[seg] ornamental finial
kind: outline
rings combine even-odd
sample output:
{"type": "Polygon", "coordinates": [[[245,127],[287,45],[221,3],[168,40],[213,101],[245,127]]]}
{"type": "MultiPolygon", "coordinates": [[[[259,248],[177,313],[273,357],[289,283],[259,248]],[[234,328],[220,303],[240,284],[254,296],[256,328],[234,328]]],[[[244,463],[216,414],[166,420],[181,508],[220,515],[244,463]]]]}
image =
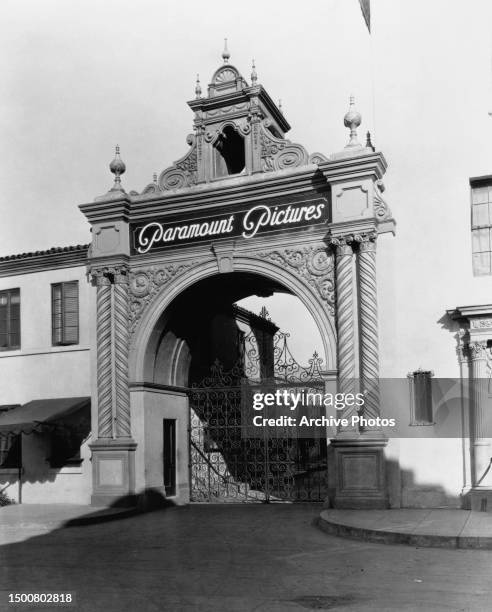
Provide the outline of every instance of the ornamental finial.
{"type": "Polygon", "coordinates": [[[196,97],[197,99],[201,98],[202,91],[199,78],[199,74],[197,74],[195,91],[196,97]]]}
{"type": "Polygon", "coordinates": [[[253,86],[257,84],[258,77],[257,76],[255,65],[255,61],[253,58],[252,63],[251,81],[253,86]]]}
{"type": "Polygon", "coordinates": [[[157,179],[158,177],[157,173],[153,173],[153,182],[156,186],[157,184],[157,179]]]}
{"type": "Polygon", "coordinates": [[[119,191],[124,192],[121,182],[120,176],[125,173],[126,167],[120,156],[120,150],[119,145],[116,145],[115,150],[115,157],[112,161],[109,166],[110,170],[115,176],[114,184],[110,191],[119,191]]]}
{"type": "Polygon", "coordinates": [[[372,144],[370,131],[367,131],[366,136],[366,148],[368,148],[372,149],[373,153],[375,150],[375,148],[373,144],[372,144]]]}
{"type": "Polygon", "coordinates": [[[351,147],[360,147],[360,143],[358,141],[356,128],[360,126],[362,118],[360,114],[356,111],[355,106],[355,100],[353,95],[350,96],[350,102],[349,111],[345,114],[344,119],[344,126],[350,129],[350,138],[349,142],[346,146],[346,148],[351,147]]]}
{"type": "Polygon", "coordinates": [[[228,50],[227,43],[227,38],[225,38],[224,41],[224,49],[222,55],[222,57],[224,61],[224,63],[228,63],[229,57],[230,59],[230,54],[228,50]]]}

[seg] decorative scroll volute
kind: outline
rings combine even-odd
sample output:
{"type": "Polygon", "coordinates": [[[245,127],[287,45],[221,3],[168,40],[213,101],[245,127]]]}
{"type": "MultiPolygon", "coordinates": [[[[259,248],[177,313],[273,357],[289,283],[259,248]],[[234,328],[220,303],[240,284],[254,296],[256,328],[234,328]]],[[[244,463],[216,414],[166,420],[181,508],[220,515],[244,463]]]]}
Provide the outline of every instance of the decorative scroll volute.
{"type": "Polygon", "coordinates": [[[264,120],[260,126],[261,158],[261,168],[263,172],[278,170],[306,165],[308,162],[308,153],[301,145],[292,143],[288,139],[277,138],[267,130],[270,121],[264,120]]]}

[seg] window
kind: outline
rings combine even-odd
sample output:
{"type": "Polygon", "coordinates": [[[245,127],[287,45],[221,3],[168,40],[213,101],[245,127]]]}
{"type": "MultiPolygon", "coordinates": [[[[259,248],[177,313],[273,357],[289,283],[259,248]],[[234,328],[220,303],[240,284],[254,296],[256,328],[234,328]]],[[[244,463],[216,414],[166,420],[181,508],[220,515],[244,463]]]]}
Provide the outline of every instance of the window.
{"type": "Polygon", "coordinates": [[[79,316],[78,291],[78,281],[52,284],[52,341],[53,345],[69,345],[78,343],[79,328],[79,324],[78,320],[79,316]]]}
{"type": "Polygon", "coordinates": [[[470,179],[471,191],[471,214],[472,236],[473,270],[474,276],[488,275],[492,275],[492,177],[482,177],[484,178],[470,179]]]}
{"type": "Polygon", "coordinates": [[[67,466],[79,466],[82,462],[80,448],[83,441],[83,437],[78,431],[71,428],[59,427],[51,433],[51,453],[48,460],[52,468],[59,468],[67,466]]]}
{"type": "Polygon", "coordinates": [[[218,178],[241,173],[245,167],[245,147],[243,138],[236,132],[232,126],[227,126],[220,135],[214,145],[214,150],[215,176],[218,178]]]}
{"type": "Polygon", "coordinates": [[[0,437],[0,469],[5,469],[20,468],[22,465],[22,444],[21,435],[9,434],[2,434],[0,437]]]}
{"type": "Polygon", "coordinates": [[[411,425],[430,425],[434,424],[433,420],[432,397],[432,380],[433,372],[419,369],[407,375],[410,386],[410,395],[411,425]]]}
{"type": "Polygon", "coordinates": [[[0,291],[0,350],[10,350],[20,348],[20,288],[0,291]]]}
{"type": "Polygon", "coordinates": [[[54,429],[49,433],[50,439],[50,454],[47,458],[52,468],[73,467],[80,466],[83,460],[81,454],[81,446],[90,434],[91,427],[90,414],[90,404],[88,401],[82,408],[60,420],[54,422],[54,429]]]}

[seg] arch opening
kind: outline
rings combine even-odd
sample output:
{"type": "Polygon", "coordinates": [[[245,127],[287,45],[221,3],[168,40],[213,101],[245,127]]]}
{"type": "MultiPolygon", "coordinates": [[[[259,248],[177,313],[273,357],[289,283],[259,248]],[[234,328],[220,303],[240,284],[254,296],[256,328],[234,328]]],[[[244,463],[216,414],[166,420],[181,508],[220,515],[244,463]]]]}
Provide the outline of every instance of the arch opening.
{"type": "MultiPolygon", "coordinates": [[[[147,382],[151,383],[148,402],[150,408],[147,416],[146,401],[137,418],[144,422],[142,430],[158,428],[156,418],[164,420],[168,427],[170,418],[176,420],[177,448],[187,449],[181,456],[181,480],[186,479],[191,501],[209,502],[234,501],[240,502],[277,501],[322,501],[327,495],[327,438],[318,431],[310,437],[280,430],[252,430],[253,417],[257,414],[253,408],[253,393],[277,390],[298,392],[303,388],[319,393],[325,392],[324,368],[326,364],[324,355],[308,362],[307,343],[312,342],[312,352],[322,353],[323,342],[316,324],[304,304],[281,282],[256,273],[234,272],[208,276],[190,285],[174,297],[164,309],[156,322],[147,347],[147,382]],[[147,418],[154,419],[151,425],[144,425],[147,418]],[[277,316],[282,322],[283,331],[275,320],[277,316]],[[269,310],[259,309],[267,301],[269,310]],[[299,348],[302,355],[298,360],[295,355],[299,348]]],[[[171,475],[165,459],[169,455],[164,447],[163,479],[168,489],[180,481],[179,464],[171,475]]],[[[152,472],[155,461],[155,451],[147,447],[145,472],[152,472]]],[[[159,446],[166,445],[165,434],[159,446]]]]}
{"type": "MultiPolygon", "coordinates": [[[[232,370],[244,357],[246,340],[264,344],[268,335],[272,345],[282,333],[282,340],[289,338],[289,349],[300,365],[305,365],[314,352],[321,356],[320,360],[326,369],[326,360],[323,349],[323,342],[316,324],[307,309],[293,292],[280,283],[257,274],[235,272],[208,277],[201,280],[181,292],[164,310],[155,325],[153,335],[157,337],[150,342],[147,352],[146,381],[158,384],[187,387],[198,383],[208,375],[215,361],[219,361],[224,370],[232,370]],[[267,307],[265,313],[261,312],[263,307],[267,307]]],[[[274,366],[272,362],[263,375],[275,376],[274,366]]]]}

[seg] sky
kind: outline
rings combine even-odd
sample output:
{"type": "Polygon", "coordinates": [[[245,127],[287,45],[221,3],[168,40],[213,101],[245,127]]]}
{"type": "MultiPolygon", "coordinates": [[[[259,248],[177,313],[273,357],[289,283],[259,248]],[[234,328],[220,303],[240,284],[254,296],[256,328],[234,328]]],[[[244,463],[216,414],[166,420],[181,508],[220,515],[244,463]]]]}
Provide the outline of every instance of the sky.
{"type": "MultiPolygon", "coordinates": [[[[450,201],[468,201],[468,177],[492,173],[492,146],[491,31],[492,3],[486,0],[372,0],[372,33],[369,37],[357,0],[322,0],[270,2],[251,0],[245,3],[216,0],[201,2],[58,0],[3,0],[2,5],[0,120],[0,256],[90,241],[89,227],[77,206],[107,192],[113,182],[108,167],[118,143],[128,170],[122,179],[125,190],[142,190],[157,174],[187,152],[186,136],[192,131],[192,113],[185,102],[193,98],[197,72],[204,89],[221,60],[223,37],[228,37],[231,61],[248,81],[254,57],[259,79],[274,100],[282,99],[283,110],[292,127],[287,137],[305,146],[308,151],[329,154],[343,149],[349,137],[342,121],[352,93],[362,117],[361,138],[369,128],[376,146],[389,162],[385,194],[397,221],[402,246],[397,253],[400,262],[412,260],[416,271],[400,291],[418,292],[419,273],[427,264],[422,218],[449,237],[450,252],[436,253],[435,265],[451,269],[470,248],[462,229],[470,223],[467,205],[457,214],[450,201]]],[[[460,299],[458,289],[450,288],[446,300],[460,299]]],[[[458,284],[449,271],[447,285],[458,284]]],[[[480,286],[484,299],[488,288],[480,286]]]]}

